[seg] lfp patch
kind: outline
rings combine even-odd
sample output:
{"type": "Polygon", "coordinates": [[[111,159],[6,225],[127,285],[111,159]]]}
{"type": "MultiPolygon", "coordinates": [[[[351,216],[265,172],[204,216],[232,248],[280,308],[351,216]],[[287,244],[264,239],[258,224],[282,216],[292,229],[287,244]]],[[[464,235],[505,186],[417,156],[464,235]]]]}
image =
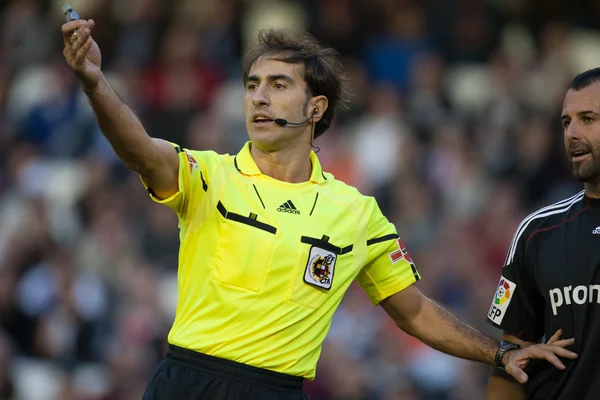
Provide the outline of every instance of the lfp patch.
{"type": "Polygon", "coordinates": [[[312,245],[304,275],[304,281],[308,284],[328,290],[331,288],[334,272],[336,260],[336,254],[330,251],[312,245]]]}
{"type": "Polygon", "coordinates": [[[500,325],[503,319],[507,309],[515,293],[516,288],[516,284],[502,276],[498,286],[492,303],[488,313],[488,318],[496,324],[500,325]]]}
{"type": "MultiPolygon", "coordinates": [[[[502,305],[511,300],[511,283],[505,279],[502,279],[500,282],[495,295],[494,303],[497,305],[502,305]]],[[[517,285],[512,284],[515,286],[517,285]]]]}

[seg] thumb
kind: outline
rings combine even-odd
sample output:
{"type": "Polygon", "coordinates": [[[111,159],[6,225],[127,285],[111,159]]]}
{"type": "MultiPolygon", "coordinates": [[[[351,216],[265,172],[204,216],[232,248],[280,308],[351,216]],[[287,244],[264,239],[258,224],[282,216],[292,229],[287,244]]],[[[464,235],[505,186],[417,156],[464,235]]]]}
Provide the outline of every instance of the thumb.
{"type": "Polygon", "coordinates": [[[528,381],[528,377],[526,373],[519,367],[515,365],[514,365],[509,368],[506,368],[506,371],[517,380],[520,384],[524,384],[528,381]]]}

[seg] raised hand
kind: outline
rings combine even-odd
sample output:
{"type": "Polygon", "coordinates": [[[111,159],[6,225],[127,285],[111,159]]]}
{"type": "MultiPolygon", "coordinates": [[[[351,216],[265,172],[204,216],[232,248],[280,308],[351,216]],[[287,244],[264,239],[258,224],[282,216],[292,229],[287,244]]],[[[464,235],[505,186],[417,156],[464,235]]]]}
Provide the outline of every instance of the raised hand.
{"type": "Polygon", "coordinates": [[[61,26],[64,44],[63,54],[67,62],[81,81],[85,90],[93,90],[98,84],[102,76],[101,67],[101,53],[97,44],[92,38],[91,33],[95,25],[94,20],[76,20],[65,23],[61,26]]]}

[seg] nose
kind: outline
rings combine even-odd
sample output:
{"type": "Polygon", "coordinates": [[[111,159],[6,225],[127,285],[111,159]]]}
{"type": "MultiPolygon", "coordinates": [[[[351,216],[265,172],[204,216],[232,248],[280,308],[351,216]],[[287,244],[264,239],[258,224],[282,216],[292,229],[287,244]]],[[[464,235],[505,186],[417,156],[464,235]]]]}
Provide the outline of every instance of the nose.
{"type": "Polygon", "coordinates": [[[581,140],[582,136],[580,134],[579,129],[576,122],[572,121],[568,126],[565,131],[565,139],[569,141],[574,141],[581,140]]]}
{"type": "Polygon", "coordinates": [[[260,84],[256,89],[253,94],[252,98],[252,102],[254,106],[265,106],[269,105],[269,100],[265,85],[260,84]]]}

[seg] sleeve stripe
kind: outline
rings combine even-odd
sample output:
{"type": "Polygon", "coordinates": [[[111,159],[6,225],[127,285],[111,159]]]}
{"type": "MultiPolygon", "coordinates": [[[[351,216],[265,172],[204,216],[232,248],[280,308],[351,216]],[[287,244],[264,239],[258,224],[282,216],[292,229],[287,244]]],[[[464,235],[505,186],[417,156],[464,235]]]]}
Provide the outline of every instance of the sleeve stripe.
{"type": "Polygon", "coordinates": [[[367,240],[367,246],[386,241],[399,238],[399,235],[397,234],[389,234],[384,236],[367,240]]]}
{"type": "Polygon", "coordinates": [[[584,198],[584,191],[582,191],[577,194],[567,199],[541,209],[531,214],[523,220],[517,229],[510,246],[505,262],[505,266],[509,264],[513,261],[519,239],[529,225],[533,220],[551,215],[562,213],[566,211],[574,204],[584,198]]]}
{"type": "Polygon", "coordinates": [[[207,192],[207,189],[208,187],[203,177],[202,171],[201,173],[200,171],[201,182],[202,180],[202,185],[204,192],[207,192]]]}
{"type": "Polygon", "coordinates": [[[419,281],[421,279],[419,274],[414,264],[412,263],[410,263],[414,278],[415,278],[415,281],[419,281]]]}

